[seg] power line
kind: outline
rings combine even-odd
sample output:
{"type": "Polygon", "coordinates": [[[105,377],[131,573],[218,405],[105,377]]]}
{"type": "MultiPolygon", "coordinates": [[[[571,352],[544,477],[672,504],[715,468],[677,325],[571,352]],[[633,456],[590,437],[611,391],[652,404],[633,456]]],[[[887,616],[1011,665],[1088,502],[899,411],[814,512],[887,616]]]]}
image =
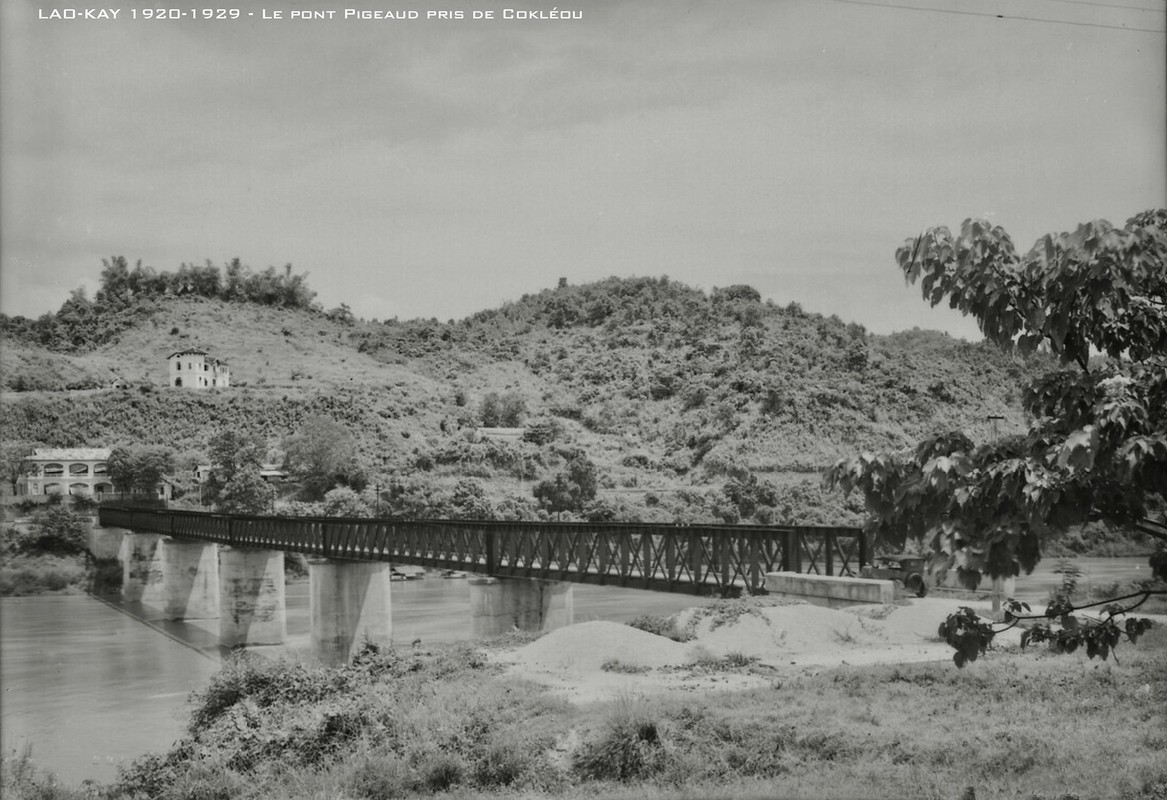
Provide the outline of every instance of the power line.
{"type": "Polygon", "coordinates": [[[1131,6],[1116,4],[1097,2],[1090,0],[1046,0],[1049,2],[1057,2],[1074,5],[1080,5],[1136,11],[1163,12],[1167,6],[1156,8],[1150,8],[1139,6],[1131,6]]]}
{"type": "Polygon", "coordinates": [[[1000,14],[895,4],[890,3],[872,2],[865,0],[834,0],[840,3],[925,12],[943,13],[959,15],[1052,24],[1060,24],[1081,27],[1088,27],[1117,30],[1131,32],[1142,32],[1162,34],[1167,33],[1166,29],[1151,29],[1064,20],[1037,18],[1025,16],[1000,14]]]}

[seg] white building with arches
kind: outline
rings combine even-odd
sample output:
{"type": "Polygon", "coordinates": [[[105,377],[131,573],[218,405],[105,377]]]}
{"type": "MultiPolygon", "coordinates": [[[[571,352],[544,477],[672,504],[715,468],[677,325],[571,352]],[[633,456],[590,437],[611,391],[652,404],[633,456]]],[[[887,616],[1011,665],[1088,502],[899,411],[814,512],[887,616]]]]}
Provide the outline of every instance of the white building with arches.
{"type": "Polygon", "coordinates": [[[37,449],[24,459],[20,476],[16,486],[18,495],[31,496],[58,494],[93,496],[99,498],[114,491],[107,465],[111,450],[107,448],[68,448],[64,449],[37,449]]]}
{"type": "Polygon", "coordinates": [[[224,388],[230,386],[230,370],[227,364],[201,350],[193,349],[174,352],[168,356],[169,370],[168,386],[200,389],[211,388],[224,388]]]}

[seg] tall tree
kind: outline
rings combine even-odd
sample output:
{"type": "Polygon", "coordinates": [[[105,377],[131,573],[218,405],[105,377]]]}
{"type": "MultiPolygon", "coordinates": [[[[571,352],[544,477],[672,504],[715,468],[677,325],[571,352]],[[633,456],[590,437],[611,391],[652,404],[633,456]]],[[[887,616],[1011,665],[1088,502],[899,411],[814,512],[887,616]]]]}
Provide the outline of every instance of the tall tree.
{"type": "Polygon", "coordinates": [[[578,452],[569,459],[564,470],[556,474],[553,478],[539,482],[533,489],[533,495],[545,509],[553,513],[560,513],[564,511],[579,512],[596,497],[597,487],[597,471],[595,465],[582,452],[578,452]]]}
{"type": "Polygon", "coordinates": [[[307,420],[297,433],[284,440],[285,466],[302,485],[304,499],[313,500],[321,499],[329,490],[338,485],[348,486],[359,491],[367,484],[367,476],[359,462],[355,438],[343,425],[328,417],[316,416],[307,420]]]}
{"type": "MultiPolygon", "coordinates": [[[[951,559],[963,576],[975,584],[981,573],[1003,577],[1034,569],[1045,541],[1073,526],[1096,520],[1167,539],[1167,210],[1140,213],[1119,229],[1102,220],[1081,225],[1074,232],[1043,236],[1026,254],[1020,254],[1004,230],[982,221],[966,220],[957,236],[944,227],[931,229],[901,245],[896,258],[908,282],[918,282],[932,306],[947,300],[950,306],[975,317],[986,338],[1004,349],[1028,354],[1044,347],[1060,359],[1062,367],[1035,378],[1025,390],[1022,402],[1033,421],[1026,432],[979,444],[959,430],[932,435],[907,454],[861,454],[839,462],[827,473],[827,483],[863,493],[869,515],[868,530],[893,547],[912,537],[951,559]]],[[[967,628],[954,621],[954,636],[967,628]]],[[[1162,575],[1162,557],[1154,563],[1162,575]]]]}
{"type": "Polygon", "coordinates": [[[266,451],[266,441],[258,434],[245,433],[232,429],[224,429],[212,437],[207,444],[211,465],[211,473],[204,485],[202,495],[203,502],[218,505],[223,508],[225,488],[241,473],[249,473],[247,480],[233,491],[246,497],[239,503],[229,502],[233,505],[246,506],[248,510],[239,513],[255,513],[270,505],[270,498],[265,497],[268,502],[264,505],[261,500],[251,501],[250,495],[256,481],[262,482],[259,473],[266,451]],[[260,504],[256,509],[251,507],[260,504]]]}
{"type": "Polygon", "coordinates": [[[154,446],[135,445],[113,447],[107,463],[108,474],[118,491],[124,493],[153,496],[162,481],[172,475],[175,469],[174,452],[171,448],[164,446],[154,446]]]}
{"type": "Polygon", "coordinates": [[[275,494],[274,488],[264,481],[257,466],[247,465],[237,470],[218,492],[217,501],[218,510],[226,513],[261,514],[272,511],[275,494]]]}

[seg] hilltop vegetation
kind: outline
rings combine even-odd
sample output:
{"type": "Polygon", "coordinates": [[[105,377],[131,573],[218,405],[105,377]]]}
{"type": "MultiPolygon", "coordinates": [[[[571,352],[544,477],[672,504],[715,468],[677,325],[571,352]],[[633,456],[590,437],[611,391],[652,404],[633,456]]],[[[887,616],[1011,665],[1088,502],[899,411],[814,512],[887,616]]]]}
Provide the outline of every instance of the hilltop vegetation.
{"type": "Polygon", "coordinates": [[[281,444],[311,417],[326,416],[349,428],[373,490],[432,496],[438,510],[459,486],[521,516],[536,513],[532,487],[559,474],[581,453],[598,468],[597,505],[579,512],[599,518],[694,521],[701,519],[850,524],[859,521],[858,509],[820,491],[817,474],[834,460],[857,449],[887,450],[904,447],[934,430],[959,428],[975,439],[989,436],[991,415],[1003,431],[1023,426],[1018,394],[1031,365],[987,347],[920,330],[878,337],[857,325],[768,302],[747,285],[702,292],[664,278],[619,278],[546,290],[459,321],[356,320],[346,307],[323,311],[301,276],[248,270],[235,261],[224,278],[211,266],[161,274],[109,260],[89,314],[75,293],[55,316],[0,319],[6,342],[2,355],[7,438],[55,446],[163,444],[182,451],[205,451],[212,435],[226,428],[266,439],[272,460],[282,458],[281,444]],[[185,347],[201,347],[232,365],[232,388],[199,392],[166,388],[166,354],[185,347]],[[482,439],[474,429],[495,412],[483,406],[493,396],[512,403],[508,419],[529,426],[524,440],[482,439]],[[132,383],[129,390],[105,390],[115,376],[132,383]]]}

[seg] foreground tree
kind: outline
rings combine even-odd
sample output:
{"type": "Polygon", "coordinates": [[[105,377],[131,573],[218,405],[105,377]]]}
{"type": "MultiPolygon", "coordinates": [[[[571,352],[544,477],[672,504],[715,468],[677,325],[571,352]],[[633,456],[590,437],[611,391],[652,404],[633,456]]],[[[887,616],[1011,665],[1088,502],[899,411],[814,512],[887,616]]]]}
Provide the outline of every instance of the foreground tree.
{"type": "MultiPolygon", "coordinates": [[[[1087,222],[1072,233],[1044,236],[1022,256],[1004,230],[982,221],[966,221],[957,236],[944,227],[931,229],[901,246],[896,256],[908,282],[918,283],[933,306],[947,299],[950,306],[976,318],[985,337],[1005,350],[1028,354],[1043,347],[1059,358],[1062,367],[1033,379],[1022,400],[1033,422],[1025,433],[978,444],[962,432],[944,432],[925,439],[909,454],[862,454],[840,461],[826,473],[827,484],[862,493],[869,516],[868,529],[880,543],[899,548],[908,538],[921,542],[954,566],[967,585],[975,586],[982,573],[995,577],[1031,571],[1041,557],[1043,541],[1091,520],[1167,539],[1167,210],[1140,213],[1119,230],[1104,221],[1087,222]]],[[[951,618],[940,631],[958,648],[958,665],[977,656],[992,635],[951,618]]],[[[1045,616],[1064,622],[1063,630],[1082,629],[1072,606],[1059,605],[1045,616]]],[[[1150,592],[1141,592],[1106,618],[1108,624],[1146,599],[1150,592]]],[[[1162,549],[1151,562],[1160,578],[1167,575],[1162,549]]],[[[1083,639],[1063,635],[1067,650],[1083,639]]],[[[1010,608],[1014,621],[1027,608],[1010,608]]],[[[1103,638],[1114,640],[1114,630],[1107,629],[1103,638]]],[[[1062,635],[1047,631],[1046,640],[1062,635]]]]}

